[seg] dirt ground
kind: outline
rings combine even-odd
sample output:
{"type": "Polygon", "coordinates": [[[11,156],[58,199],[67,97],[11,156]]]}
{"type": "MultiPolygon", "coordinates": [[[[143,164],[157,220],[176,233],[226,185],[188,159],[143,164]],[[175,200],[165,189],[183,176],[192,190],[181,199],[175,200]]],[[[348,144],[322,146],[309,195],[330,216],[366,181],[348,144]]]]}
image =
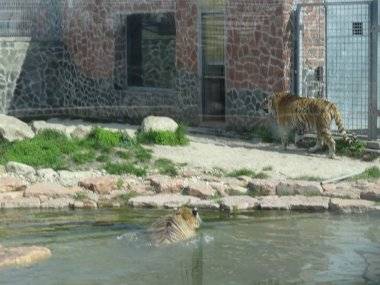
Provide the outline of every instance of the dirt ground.
{"type": "Polygon", "coordinates": [[[259,172],[264,168],[269,166],[273,168],[270,174],[273,178],[296,178],[302,176],[309,176],[318,177],[322,179],[327,179],[339,177],[344,175],[357,174],[374,165],[380,165],[380,159],[372,162],[367,162],[340,156],[333,160],[328,158],[325,153],[314,154],[310,154],[304,149],[299,149],[291,145],[287,151],[282,151],[281,146],[276,144],[254,143],[245,142],[233,139],[229,139],[210,136],[200,136],[190,135],[191,144],[184,147],[156,146],[152,147],[155,157],[160,158],[166,158],[178,163],[187,163],[189,167],[198,167],[207,169],[211,169],[217,167],[229,171],[244,168],[248,168],[259,172]]]}

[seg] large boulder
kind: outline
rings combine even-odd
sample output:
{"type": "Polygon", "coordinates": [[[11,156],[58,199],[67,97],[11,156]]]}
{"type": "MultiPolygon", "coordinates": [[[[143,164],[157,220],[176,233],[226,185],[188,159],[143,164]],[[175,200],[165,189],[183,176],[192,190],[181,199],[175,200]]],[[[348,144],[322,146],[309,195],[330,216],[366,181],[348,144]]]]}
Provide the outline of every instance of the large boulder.
{"type": "Polygon", "coordinates": [[[262,196],[275,195],[276,193],[276,187],[279,181],[275,181],[266,179],[254,179],[248,183],[248,188],[251,194],[255,196],[262,196]]]}
{"type": "Polygon", "coordinates": [[[330,210],[345,213],[365,213],[369,211],[376,210],[377,210],[375,202],[371,201],[364,200],[350,199],[346,199],[333,198],[330,202],[330,210]]]}
{"type": "Polygon", "coordinates": [[[178,124],[172,119],[168,117],[150,116],[144,119],[141,126],[141,131],[143,132],[156,131],[169,131],[174,132],[178,129],[178,124]]]}
{"type": "Polygon", "coordinates": [[[6,209],[25,208],[40,208],[40,200],[39,198],[29,197],[14,197],[11,199],[5,199],[0,201],[0,208],[6,209]]]}
{"type": "Polygon", "coordinates": [[[278,183],[276,187],[276,194],[280,196],[289,195],[297,195],[312,196],[316,196],[321,195],[322,191],[322,188],[320,184],[316,182],[302,181],[288,181],[284,182],[285,181],[278,183]]]}
{"type": "Polygon", "coordinates": [[[235,196],[225,197],[220,200],[220,208],[226,210],[231,211],[246,210],[250,210],[257,209],[259,205],[259,201],[253,197],[247,196],[241,195],[243,196],[235,196]]]}
{"type": "Polygon", "coordinates": [[[77,183],[83,179],[91,177],[100,176],[102,172],[98,171],[74,171],[60,170],[62,171],[58,171],[58,182],[62,185],[66,187],[69,187],[77,185],[79,184],[77,183]]]}
{"type": "Polygon", "coordinates": [[[269,196],[263,197],[259,199],[260,208],[264,210],[305,210],[320,211],[324,211],[329,209],[329,203],[330,199],[326,197],[315,196],[313,197],[308,197],[300,195],[296,195],[294,196],[269,196]]]}
{"type": "Polygon", "coordinates": [[[9,142],[20,141],[20,140],[29,139],[33,138],[35,135],[33,131],[29,125],[14,117],[1,114],[0,115],[0,137],[9,142]]]}
{"type": "Polygon", "coordinates": [[[189,181],[188,185],[184,188],[184,192],[188,195],[196,197],[203,199],[206,199],[211,198],[215,196],[217,192],[208,182],[202,181],[189,181]]]}
{"type": "Polygon", "coordinates": [[[185,182],[184,179],[177,178],[173,178],[168,176],[160,175],[152,175],[147,179],[151,182],[150,183],[154,190],[158,193],[177,193],[181,192],[183,187],[185,186],[185,182]]]}
{"type": "Polygon", "coordinates": [[[199,198],[177,194],[156,194],[158,195],[146,196],[142,196],[136,197],[129,199],[128,204],[133,207],[157,208],[173,208],[180,207],[186,205],[194,205],[201,200],[199,198]]]}
{"type": "Polygon", "coordinates": [[[50,183],[37,183],[30,186],[25,190],[24,195],[25,197],[52,198],[62,198],[73,197],[78,193],[82,190],[78,187],[70,188],[66,188],[62,186],[56,184],[50,183]]]}
{"type": "Polygon", "coordinates": [[[0,193],[5,192],[20,191],[24,191],[26,188],[26,183],[17,178],[9,176],[2,176],[4,177],[0,177],[0,193]]]}
{"type": "Polygon", "coordinates": [[[30,265],[48,258],[51,256],[51,252],[48,248],[35,246],[25,247],[8,247],[10,248],[0,246],[0,267],[17,266],[21,266],[30,265]]]}
{"type": "Polygon", "coordinates": [[[115,190],[119,190],[119,187],[121,187],[124,185],[118,185],[118,178],[113,176],[101,176],[99,177],[90,177],[79,181],[79,186],[99,194],[109,194],[113,191],[115,190]]]}
{"type": "Polygon", "coordinates": [[[30,182],[35,182],[36,180],[36,172],[34,168],[25,164],[20,163],[16,162],[8,162],[6,165],[6,171],[9,173],[11,173],[17,176],[21,176],[25,178],[30,182]]]}

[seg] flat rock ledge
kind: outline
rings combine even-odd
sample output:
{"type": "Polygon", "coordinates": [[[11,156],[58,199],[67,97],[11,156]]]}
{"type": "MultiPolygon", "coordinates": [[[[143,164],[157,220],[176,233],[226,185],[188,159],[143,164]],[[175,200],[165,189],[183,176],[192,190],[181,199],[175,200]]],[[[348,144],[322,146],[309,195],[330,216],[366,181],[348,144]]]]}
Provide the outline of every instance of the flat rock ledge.
{"type": "Polygon", "coordinates": [[[51,252],[48,248],[44,247],[35,246],[25,247],[4,247],[0,246],[0,268],[15,266],[25,266],[33,264],[39,262],[48,258],[51,256],[51,252]]]}

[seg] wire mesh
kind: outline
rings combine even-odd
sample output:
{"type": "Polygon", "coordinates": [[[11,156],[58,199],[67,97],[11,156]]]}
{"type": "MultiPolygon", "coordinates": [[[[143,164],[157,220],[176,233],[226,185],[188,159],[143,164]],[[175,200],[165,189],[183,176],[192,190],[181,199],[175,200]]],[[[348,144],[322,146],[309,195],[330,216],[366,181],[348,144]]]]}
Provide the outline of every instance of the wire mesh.
{"type": "Polygon", "coordinates": [[[323,97],[337,104],[341,112],[346,128],[366,135],[368,128],[368,110],[370,86],[370,68],[371,64],[370,43],[370,29],[371,25],[370,10],[370,2],[359,1],[355,2],[342,2],[308,5],[301,5],[299,18],[302,26],[300,33],[301,48],[300,57],[300,89],[302,96],[323,97]]]}

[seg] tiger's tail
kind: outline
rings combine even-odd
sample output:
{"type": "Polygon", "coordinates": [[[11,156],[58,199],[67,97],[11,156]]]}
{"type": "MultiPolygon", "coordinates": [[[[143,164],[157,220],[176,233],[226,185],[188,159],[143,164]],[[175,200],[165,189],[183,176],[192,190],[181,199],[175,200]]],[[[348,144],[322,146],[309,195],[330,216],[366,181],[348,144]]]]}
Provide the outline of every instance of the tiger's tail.
{"type": "Polygon", "coordinates": [[[343,121],[340,113],[336,105],[332,103],[331,108],[331,115],[332,119],[334,119],[336,124],[338,128],[339,133],[342,135],[344,140],[349,142],[351,141],[347,134],[346,130],[343,125],[343,121]]]}

